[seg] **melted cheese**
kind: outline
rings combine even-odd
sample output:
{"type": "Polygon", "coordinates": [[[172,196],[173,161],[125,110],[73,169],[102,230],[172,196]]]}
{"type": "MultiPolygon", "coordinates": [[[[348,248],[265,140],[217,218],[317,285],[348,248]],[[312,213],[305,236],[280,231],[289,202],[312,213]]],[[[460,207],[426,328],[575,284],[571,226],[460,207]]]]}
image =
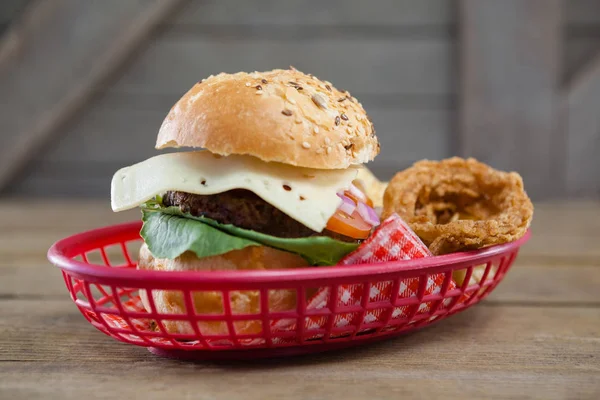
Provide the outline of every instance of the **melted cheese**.
{"type": "Polygon", "coordinates": [[[341,203],[341,199],[335,194],[340,190],[347,189],[359,171],[354,167],[343,170],[321,170],[297,167],[276,163],[267,163],[250,156],[234,155],[223,157],[205,151],[163,154],[117,171],[113,177],[111,188],[111,202],[113,211],[121,211],[137,207],[157,195],[161,195],[168,191],[179,191],[196,194],[207,195],[219,193],[234,189],[245,189],[253,192],[264,200],[289,216],[315,231],[320,232],[325,228],[327,222],[341,203]]]}

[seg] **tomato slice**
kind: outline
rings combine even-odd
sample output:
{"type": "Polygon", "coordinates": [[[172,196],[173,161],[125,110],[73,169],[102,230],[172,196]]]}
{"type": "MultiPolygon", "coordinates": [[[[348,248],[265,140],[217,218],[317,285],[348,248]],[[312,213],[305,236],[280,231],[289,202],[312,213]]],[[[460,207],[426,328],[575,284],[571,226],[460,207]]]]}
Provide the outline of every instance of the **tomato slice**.
{"type": "Polygon", "coordinates": [[[331,231],[350,237],[358,239],[364,239],[368,237],[371,231],[372,226],[363,220],[359,213],[355,210],[351,216],[339,210],[337,210],[335,214],[329,219],[326,228],[331,231]]]}

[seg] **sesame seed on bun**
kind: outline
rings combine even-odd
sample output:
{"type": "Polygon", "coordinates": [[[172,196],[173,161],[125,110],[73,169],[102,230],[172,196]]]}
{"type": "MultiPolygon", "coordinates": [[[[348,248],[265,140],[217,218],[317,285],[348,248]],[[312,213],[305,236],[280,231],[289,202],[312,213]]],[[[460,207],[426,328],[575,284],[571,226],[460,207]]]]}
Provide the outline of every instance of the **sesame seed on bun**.
{"type": "Polygon", "coordinates": [[[157,139],[156,148],[182,147],[203,148],[220,155],[243,154],[253,156],[268,162],[279,162],[297,166],[324,169],[341,169],[373,160],[380,148],[373,125],[362,106],[349,92],[338,90],[330,83],[292,68],[287,70],[280,69],[264,72],[227,74],[223,73],[208,78],[194,85],[172,108],[162,124],[157,139]]]}

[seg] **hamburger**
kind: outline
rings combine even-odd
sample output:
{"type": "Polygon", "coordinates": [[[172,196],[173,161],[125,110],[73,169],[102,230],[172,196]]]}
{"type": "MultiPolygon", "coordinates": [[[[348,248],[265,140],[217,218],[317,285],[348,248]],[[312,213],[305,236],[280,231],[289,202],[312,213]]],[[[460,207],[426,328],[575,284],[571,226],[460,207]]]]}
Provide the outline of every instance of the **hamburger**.
{"type": "MultiPolygon", "coordinates": [[[[374,159],[380,149],[373,125],[362,106],[349,92],[336,89],[331,83],[291,68],[265,72],[221,74],[204,79],[193,86],[171,109],[159,129],[155,148],[181,150],[162,154],[115,172],[111,186],[111,206],[115,212],[140,207],[144,224],[140,233],[144,242],[140,250],[138,269],[170,271],[277,269],[332,265],[357,248],[379,222],[366,188],[373,185],[371,176],[362,165],[374,159]],[[366,185],[360,176],[370,178],[366,185]]],[[[158,313],[186,313],[181,292],[154,290],[151,297],[158,313]]],[[[256,313],[260,309],[258,292],[250,291],[231,292],[231,308],[234,313],[256,313]]],[[[197,313],[223,313],[223,300],[219,292],[197,292],[193,300],[197,313]]],[[[295,310],[296,295],[294,291],[280,290],[269,293],[270,311],[295,310]]],[[[240,333],[260,332],[260,323],[255,321],[236,321],[235,329],[240,333]]],[[[187,322],[165,321],[166,330],[177,333],[193,333],[187,322]]],[[[202,322],[201,330],[207,334],[220,334],[227,329],[222,322],[202,322]]],[[[142,299],[148,311],[152,308],[147,294],[142,293],[142,299]]]]}

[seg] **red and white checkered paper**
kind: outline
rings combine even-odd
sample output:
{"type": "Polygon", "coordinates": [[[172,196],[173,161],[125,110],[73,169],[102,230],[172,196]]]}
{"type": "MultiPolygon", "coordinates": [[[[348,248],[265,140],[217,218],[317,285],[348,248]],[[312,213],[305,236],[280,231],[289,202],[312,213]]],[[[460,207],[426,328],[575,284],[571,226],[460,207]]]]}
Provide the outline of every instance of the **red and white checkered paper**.
{"type": "MultiPolygon", "coordinates": [[[[419,238],[399,216],[395,214],[384,221],[375,231],[359,248],[342,259],[338,265],[370,264],[427,257],[432,255],[419,238]]],[[[349,326],[349,334],[357,326],[363,326],[362,331],[369,330],[369,325],[387,321],[389,314],[389,303],[393,298],[393,281],[381,281],[370,287],[368,303],[388,302],[388,306],[367,311],[360,322],[361,313],[355,311],[343,312],[335,316],[331,326],[338,328],[349,326]]],[[[336,309],[362,305],[364,288],[362,284],[338,285],[336,309]]],[[[324,309],[330,304],[330,287],[322,287],[308,300],[307,311],[324,309]]],[[[398,299],[416,298],[419,285],[419,278],[408,278],[400,282],[398,293],[398,299]]],[[[305,318],[305,331],[320,330],[327,328],[329,316],[325,315],[313,315],[305,318]]],[[[440,293],[444,278],[444,274],[429,275],[424,295],[440,293]]],[[[296,329],[296,319],[282,319],[271,322],[272,332],[291,331],[296,329]]],[[[395,320],[409,317],[414,306],[405,305],[395,307],[389,320],[391,324],[395,320]]],[[[106,315],[105,320],[110,326],[129,330],[128,323],[118,316],[106,315]]],[[[122,304],[126,311],[137,312],[145,312],[139,297],[122,304]]],[[[132,320],[132,324],[140,331],[150,330],[150,322],[146,320],[132,320]]],[[[432,302],[419,304],[416,314],[421,314],[430,311],[432,302]]],[[[242,341],[250,346],[264,342],[261,338],[242,341]]],[[[169,340],[158,338],[150,338],[153,343],[169,343],[169,340]]],[[[294,339],[285,339],[273,338],[274,343],[287,342],[294,339]]],[[[445,299],[440,308],[446,307],[451,299],[445,299]]],[[[198,340],[185,343],[191,346],[200,344],[198,340]]],[[[449,291],[456,287],[453,281],[449,281],[449,291]]],[[[216,345],[224,340],[220,340],[210,343],[216,345]]],[[[323,335],[315,334],[312,338],[317,338],[323,335]]],[[[138,337],[133,335],[133,339],[138,337]]]]}
{"type": "MultiPolygon", "coordinates": [[[[428,257],[432,255],[428,249],[418,237],[398,215],[394,214],[384,221],[376,230],[372,236],[368,239],[356,250],[340,261],[339,265],[368,264],[428,257]]],[[[334,319],[333,326],[339,328],[350,325],[366,325],[379,322],[383,322],[387,315],[388,308],[382,308],[367,311],[361,321],[357,320],[360,315],[356,312],[349,312],[337,314],[334,319]]],[[[337,296],[337,308],[352,306],[362,306],[364,289],[362,284],[339,285],[337,296]]],[[[370,287],[368,303],[389,302],[393,299],[393,281],[381,281],[370,287]]],[[[419,278],[409,278],[400,282],[398,294],[399,300],[418,296],[419,278]]],[[[308,301],[307,310],[318,310],[327,307],[330,299],[330,288],[326,287],[321,289],[308,301]]],[[[444,274],[437,274],[428,277],[424,295],[440,293],[444,279],[444,274]]],[[[306,318],[305,330],[309,331],[326,328],[328,321],[328,316],[311,316],[306,318]]],[[[409,317],[411,308],[408,304],[394,308],[390,321],[409,317]]],[[[296,329],[294,320],[275,321],[271,327],[275,331],[296,329]]],[[[428,312],[431,308],[432,303],[423,303],[418,307],[417,314],[428,312]]],[[[455,289],[454,281],[450,281],[449,290],[455,289]]],[[[447,306],[450,300],[448,299],[442,303],[442,307],[447,306]]]]}

